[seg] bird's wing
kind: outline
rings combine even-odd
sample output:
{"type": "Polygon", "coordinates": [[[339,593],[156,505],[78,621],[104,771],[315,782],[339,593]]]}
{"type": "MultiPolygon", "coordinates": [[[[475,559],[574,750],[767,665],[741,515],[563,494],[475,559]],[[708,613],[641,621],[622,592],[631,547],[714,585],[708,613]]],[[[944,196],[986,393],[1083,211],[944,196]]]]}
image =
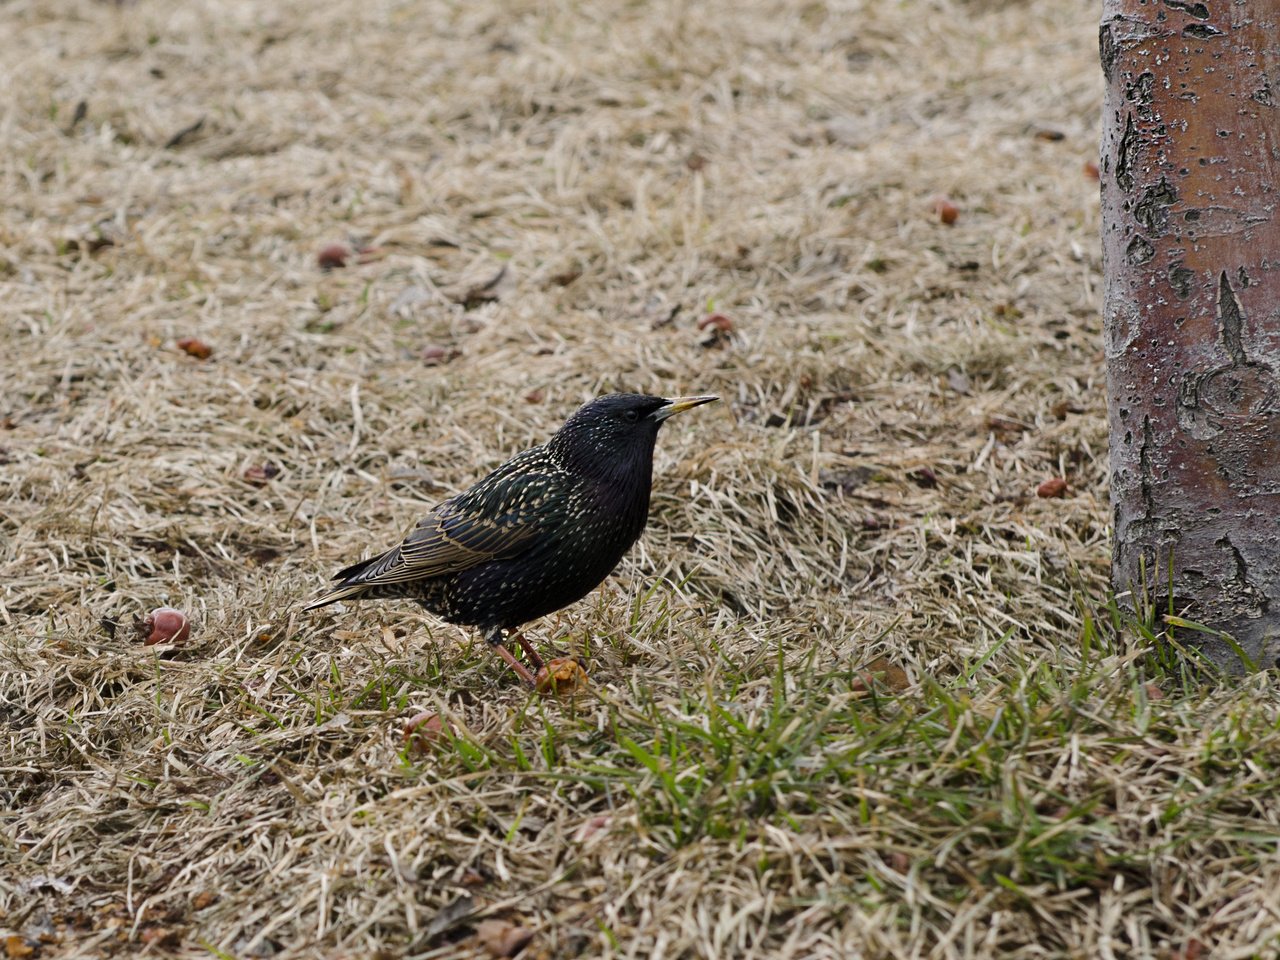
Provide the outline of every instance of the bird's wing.
{"type": "Polygon", "coordinates": [[[550,498],[540,498],[529,491],[562,488],[562,479],[527,467],[521,461],[535,452],[531,451],[499,468],[470,490],[437,506],[427,517],[417,523],[400,545],[387,553],[339,572],[335,578],[344,580],[346,584],[385,584],[437,577],[454,573],[493,559],[508,559],[522,553],[536,537],[550,533],[555,524],[556,511],[543,509],[550,498]]]}
{"type": "Polygon", "coordinates": [[[432,578],[460,571],[492,559],[507,558],[521,553],[538,531],[538,527],[508,515],[492,519],[458,511],[455,501],[446,501],[414,527],[400,545],[360,571],[353,581],[364,584],[386,584],[432,578]]]}

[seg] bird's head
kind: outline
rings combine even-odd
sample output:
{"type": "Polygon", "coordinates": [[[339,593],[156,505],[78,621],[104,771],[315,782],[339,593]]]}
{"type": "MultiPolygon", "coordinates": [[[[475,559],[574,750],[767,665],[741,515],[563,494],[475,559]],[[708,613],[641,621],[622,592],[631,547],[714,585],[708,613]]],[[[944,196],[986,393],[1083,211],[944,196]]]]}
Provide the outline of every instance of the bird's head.
{"type": "Polygon", "coordinates": [[[609,474],[638,460],[650,463],[657,433],[663,422],[672,415],[718,399],[714,396],[667,398],[637,394],[609,394],[591,400],[573,413],[548,444],[567,464],[592,473],[609,474]]]}

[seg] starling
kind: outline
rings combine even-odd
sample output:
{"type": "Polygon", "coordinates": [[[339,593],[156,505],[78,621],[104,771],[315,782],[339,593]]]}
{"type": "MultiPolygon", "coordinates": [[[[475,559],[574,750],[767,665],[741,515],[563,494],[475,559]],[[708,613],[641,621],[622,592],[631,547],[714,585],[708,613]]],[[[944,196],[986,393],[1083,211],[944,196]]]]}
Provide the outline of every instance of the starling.
{"type": "MultiPolygon", "coordinates": [[[[643,531],[648,516],[654,447],[659,428],[669,416],[719,398],[710,395],[670,399],[636,394],[610,394],[590,401],[575,412],[547,442],[516,455],[466,491],[443,502],[414,526],[399,546],[336,572],[336,585],[307,606],[308,610],[342,600],[408,598],[449,623],[479,627],[487,643],[529,684],[534,675],[502,645],[508,634],[523,624],[576,602],[603,581],[643,531]]],[[[515,634],[537,671],[543,663],[522,634],[515,634]]]]}

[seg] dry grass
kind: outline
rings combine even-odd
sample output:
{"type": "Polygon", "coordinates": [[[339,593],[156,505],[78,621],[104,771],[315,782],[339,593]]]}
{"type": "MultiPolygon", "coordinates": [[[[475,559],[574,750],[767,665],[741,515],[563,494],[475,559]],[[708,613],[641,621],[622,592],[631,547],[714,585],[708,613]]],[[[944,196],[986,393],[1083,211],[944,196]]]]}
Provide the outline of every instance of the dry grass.
{"type": "Polygon", "coordinates": [[[1209,688],[1153,674],[1140,634],[1082,614],[1105,590],[1107,522],[1096,187],[1080,170],[1095,149],[1100,90],[1091,2],[721,3],[103,3],[14,0],[1,8],[0,411],[0,920],[12,956],[462,956],[483,953],[472,931],[487,917],[534,929],[526,957],[1241,957],[1272,954],[1280,925],[1276,697],[1263,678],[1209,688]],[[303,617],[296,611],[335,566],[388,543],[428,507],[550,431],[582,399],[612,388],[719,393],[728,400],[665,429],[650,532],[606,588],[532,631],[544,648],[574,648],[590,661],[593,693],[569,704],[531,699],[467,635],[395,603],[303,617]],[[136,644],[127,621],[164,601],[197,613],[194,643],[168,653],[136,644]],[[400,722],[424,706],[444,711],[460,734],[426,757],[403,754],[400,722]],[[906,669],[909,686],[866,697],[854,668],[881,656],[906,669]],[[316,251],[333,240],[371,251],[325,274],[316,251]],[[737,324],[727,343],[696,329],[711,305],[737,324]],[[929,212],[934,193],[955,197],[961,219],[945,228],[929,212]],[[1071,484],[1065,500],[1036,499],[1036,484],[1061,473],[1071,484]],[[214,347],[204,362],[174,348],[190,335],[214,347]],[[258,487],[244,473],[269,463],[281,472],[258,487]]]}

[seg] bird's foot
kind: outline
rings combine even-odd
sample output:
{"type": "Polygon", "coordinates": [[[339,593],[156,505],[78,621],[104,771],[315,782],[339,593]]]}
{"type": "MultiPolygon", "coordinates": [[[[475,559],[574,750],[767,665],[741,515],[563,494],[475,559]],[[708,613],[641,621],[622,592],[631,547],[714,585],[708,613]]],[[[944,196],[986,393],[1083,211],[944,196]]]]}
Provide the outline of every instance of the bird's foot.
{"type": "Polygon", "coordinates": [[[526,685],[536,688],[536,681],[533,673],[522,663],[500,642],[491,642],[490,646],[495,653],[504,660],[526,685]]]}
{"type": "Polygon", "coordinates": [[[535,673],[543,668],[544,662],[542,658],[527,638],[518,630],[514,635],[513,639],[521,646],[529,660],[535,673]]]}

